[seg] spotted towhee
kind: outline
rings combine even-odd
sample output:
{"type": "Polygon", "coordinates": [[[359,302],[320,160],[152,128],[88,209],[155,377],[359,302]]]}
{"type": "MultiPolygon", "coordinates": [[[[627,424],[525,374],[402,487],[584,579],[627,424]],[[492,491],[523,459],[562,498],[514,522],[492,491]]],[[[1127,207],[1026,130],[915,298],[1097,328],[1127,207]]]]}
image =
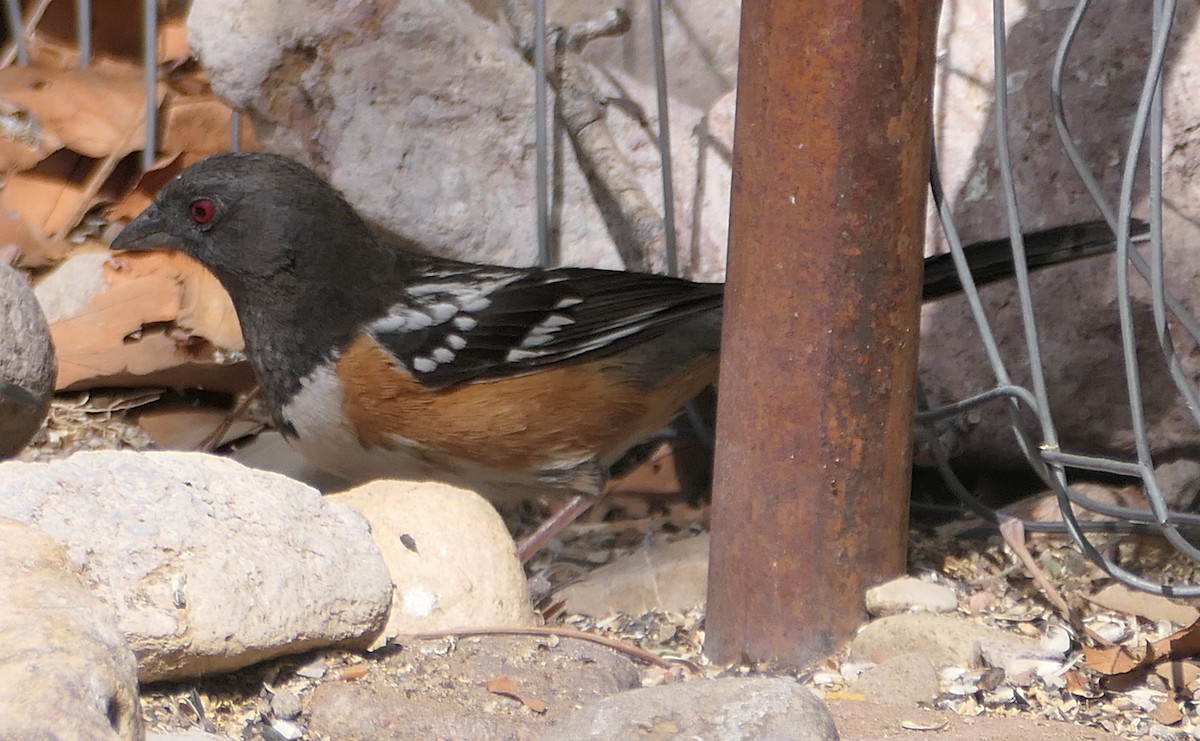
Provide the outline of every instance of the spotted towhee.
{"type": "MultiPolygon", "coordinates": [[[[503,489],[526,496],[550,489],[593,495],[600,493],[610,466],[632,446],[667,424],[687,401],[716,379],[723,286],[652,275],[579,268],[536,269],[470,264],[424,255],[382,242],[335,190],[304,166],[276,154],[236,153],[208,157],[166,185],[153,203],[115,239],[114,250],[181,249],[210,269],[230,293],[241,323],[249,355],[276,425],[314,465],[352,479],[383,477],[450,479],[493,494],[503,489]]],[[[1025,237],[1030,266],[1051,264],[1112,250],[1112,234],[1103,223],[1049,230],[1025,237]]],[[[978,282],[1011,276],[1012,259],[1006,239],[967,248],[978,282]]],[[[938,298],[959,286],[947,256],[926,261],[925,299],[938,298]]]]}

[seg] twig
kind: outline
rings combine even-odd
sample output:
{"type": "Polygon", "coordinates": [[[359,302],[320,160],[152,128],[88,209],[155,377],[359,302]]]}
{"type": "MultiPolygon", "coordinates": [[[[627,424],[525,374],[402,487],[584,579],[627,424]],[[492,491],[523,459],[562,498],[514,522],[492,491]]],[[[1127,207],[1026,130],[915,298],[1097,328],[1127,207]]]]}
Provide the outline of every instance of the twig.
{"type": "Polygon", "coordinates": [[[1074,624],[1071,610],[1065,600],[1041,567],[1037,563],[1026,546],[1023,522],[1019,519],[1001,515],[999,530],[1005,542],[1013,551],[1050,602],[1070,624],[1074,624]]]}
{"type": "Polygon", "coordinates": [[[692,662],[684,659],[666,660],[642,648],[614,639],[569,628],[547,627],[511,628],[488,628],[452,630],[430,633],[424,633],[405,636],[408,640],[433,640],[450,637],[464,637],[488,635],[503,635],[572,638],[605,646],[644,663],[666,669],[672,668],[676,665],[683,665],[697,675],[701,670],[692,662]]]}
{"type": "MultiPolygon", "coordinates": [[[[602,212],[616,212],[620,223],[610,225],[614,242],[627,269],[649,271],[659,268],[665,251],[666,238],[663,218],[655,209],[633,174],[633,167],[618,147],[605,121],[605,101],[584,62],[574,53],[560,53],[555,56],[559,67],[547,70],[547,81],[557,94],[558,113],[572,141],[581,169],[592,188],[602,212]]],[[[532,60],[534,45],[534,16],[527,0],[502,0],[503,13],[513,32],[516,46],[527,60],[532,60]]],[[[548,38],[557,40],[559,52],[566,52],[568,38],[577,44],[599,35],[610,35],[618,32],[629,19],[611,16],[564,31],[561,26],[547,25],[548,38]]]]}

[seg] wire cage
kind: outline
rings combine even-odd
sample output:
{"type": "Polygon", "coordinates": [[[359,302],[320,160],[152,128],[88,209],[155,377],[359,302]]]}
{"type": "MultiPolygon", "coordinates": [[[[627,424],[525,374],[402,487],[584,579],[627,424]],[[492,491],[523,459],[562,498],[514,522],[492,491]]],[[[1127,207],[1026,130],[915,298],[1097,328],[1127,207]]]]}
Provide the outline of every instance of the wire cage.
{"type": "MultiPolygon", "coordinates": [[[[1079,132],[1092,126],[1089,115],[1116,116],[1116,112],[1073,110],[1070,84],[1096,72],[1080,51],[1107,27],[1103,18],[1117,12],[1113,5],[1080,0],[1054,17],[1064,19],[1061,28],[1024,28],[1007,18],[1004,0],[994,0],[991,7],[992,55],[990,71],[954,70],[944,63],[940,107],[947,101],[948,78],[956,75],[977,88],[988,86],[978,76],[996,70],[986,95],[990,116],[986,166],[992,169],[1000,211],[995,218],[1009,233],[1017,259],[1015,311],[1020,319],[1020,357],[1012,357],[994,331],[996,314],[973,284],[958,231],[963,193],[946,195],[936,155],[930,167],[930,192],[933,211],[962,283],[968,314],[991,376],[986,387],[952,402],[921,392],[917,420],[917,441],[964,504],[991,523],[1008,517],[985,506],[957,476],[946,432],[967,415],[987,415],[1002,421],[1031,470],[1057,494],[1062,522],[1025,522],[1026,530],[1068,533],[1088,557],[1116,579],[1139,589],[1174,596],[1200,597],[1200,584],[1166,583],[1135,572],[1120,560],[1115,540],[1106,534],[1149,533],[1163,537],[1181,554],[1200,562],[1200,551],[1188,531],[1200,524],[1200,517],[1163,486],[1155,467],[1163,452],[1154,448],[1145,398],[1147,381],[1171,383],[1200,440],[1200,401],[1193,352],[1200,344],[1200,327],[1167,267],[1163,218],[1172,200],[1164,194],[1164,153],[1172,144],[1164,140],[1164,81],[1195,12],[1180,10],[1174,0],[1154,0],[1126,13],[1144,13],[1144,28],[1134,23],[1124,39],[1145,51],[1144,67],[1127,73],[1139,78],[1131,108],[1119,153],[1099,164],[1097,148],[1080,146],[1079,132]],[[1020,127],[1011,104],[1018,87],[1024,117],[1039,106],[1089,203],[1117,235],[1112,308],[1123,377],[1128,424],[1126,449],[1089,452],[1061,432],[1046,365],[1047,325],[1069,323],[1075,318],[1047,313],[1039,304],[1026,269],[1021,234],[1030,209],[1022,197],[1022,157],[1028,157],[1029,130],[1020,127]],[[1101,473],[1137,483],[1144,489],[1145,506],[1117,506],[1086,495],[1070,484],[1081,473],[1101,473]],[[1031,61],[1022,55],[1018,33],[1053,34],[1057,44],[1046,81],[1029,73],[1031,61]],[[1167,371],[1149,378],[1145,372],[1148,347],[1158,354],[1167,371]],[[1151,226],[1145,239],[1129,236],[1135,209],[1151,226]]],[[[536,182],[538,255],[543,266],[553,261],[550,215],[551,141],[556,120],[547,107],[554,44],[564,43],[564,30],[548,20],[544,0],[534,0],[530,55],[535,93],[536,182]]],[[[662,234],[668,274],[678,272],[667,85],[671,73],[664,53],[662,1],[650,0],[649,13],[657,107],[657,138],[662,161],[662,234]]],[[[147,122],[142,166],[149,168],[156,150],[155,53],[156,0],[145,0],[143,17],[147,122]]],[[[29,63],[26,37],[36,26],[46,1],[23,9],[19,0],[4,0],[9,29],[18,29],[0,65],[29,63]]],[[[76,0],[80,66],[90,64],[91,2],[76,0]]],[[[942,14],[983,13],[978,3],[946,2],[942,14]]],[[[618,15],[607,22],[612,32],[624,32],[628,26],[618,15]]],[[[241,126],[234,122],[230,147],[236,149],[241,126]]],[[[945,146],[943,131],[934,148],[945,146]]]]}

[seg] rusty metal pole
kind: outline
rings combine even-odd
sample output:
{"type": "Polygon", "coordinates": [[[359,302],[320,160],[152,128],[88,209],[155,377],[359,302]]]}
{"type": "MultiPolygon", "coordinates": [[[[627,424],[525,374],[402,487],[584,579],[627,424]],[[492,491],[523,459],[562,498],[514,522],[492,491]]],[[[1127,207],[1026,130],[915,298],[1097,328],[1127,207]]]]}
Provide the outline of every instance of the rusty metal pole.
{"type": "Polygon", "coordinates": [[[715,661],[774,660],[799,667],[838,649],[864,618],[863,589],[904,570],[910,467],[937,5],[936,0],[842,0],[836,3],[789,0],[747,0],[742,7],[728,271],[718,420],[706,650],[715,661]]]}

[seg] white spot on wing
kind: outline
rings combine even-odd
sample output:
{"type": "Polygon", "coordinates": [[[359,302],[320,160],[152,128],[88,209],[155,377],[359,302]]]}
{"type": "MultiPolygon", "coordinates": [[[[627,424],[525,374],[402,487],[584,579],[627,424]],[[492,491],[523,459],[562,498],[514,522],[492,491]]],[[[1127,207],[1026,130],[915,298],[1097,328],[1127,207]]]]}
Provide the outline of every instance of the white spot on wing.
{"type": "Polygon", "coordinates": [[[439,302],[428,305],[427,309],[434,322],[441,323],[449,320],[457,314],[460,309],[455,304],[447,302],[439,302]]]}
{"type": "Polygon", "coordinates": [[[583,303],[583,299],[576,297],[564,297],[557,302],[553,308],[557,310],[571,307],[583,303]]]}
{"type": "Polygon", "coordinates": [[[462,311],[470,313],[475,313],[483,310],[487,308],[491,305],[491,300],[485,295],[480,295],[462,305],[462,311]]]}
{"type": "Polygon", "coordinates": [[[528,350],[516,349],[511,349],[507,354],[505,360],[510,363],[533,358],[538,357],[542,354],[541,353],[526,351],[528,350]]]}
{"type": "Polygon", "coordinates": [[[434,361],[439,364],[444,364],[453,361],[455,357],[455,353],[447,347],[439,347],[433,350],[432,355],[434,361]]]}
{"type": "Polygon", "coordinates": [[[404,306],[396,306],[389,310],[388,315],[368,325],[369,332],[382,334],[411,331],[428,327],[432,325],[433,321],[430,316],[420,311],[404,306]]]}
{"type": "Polygon", "coordinates": [[[461,331],[469,331],[475,328],[478,323],[474,318],[465,316],[458,316],[453,319],[453,324],[455,328],[461,331]]]}
{"type": "Polygon", "coordinates": [[[424,357],[414,357],[412,363],[413,369],[419,372],[431,372],[435,370],[438,364],[433,359],[424,357]]]}
{"type": "Polygon", "coordinates": [[[467,342],[462,336],[451,334],[446,336],[445,341],[446,345],[453,350],[461,350],[467,346],[467,342]]]}

